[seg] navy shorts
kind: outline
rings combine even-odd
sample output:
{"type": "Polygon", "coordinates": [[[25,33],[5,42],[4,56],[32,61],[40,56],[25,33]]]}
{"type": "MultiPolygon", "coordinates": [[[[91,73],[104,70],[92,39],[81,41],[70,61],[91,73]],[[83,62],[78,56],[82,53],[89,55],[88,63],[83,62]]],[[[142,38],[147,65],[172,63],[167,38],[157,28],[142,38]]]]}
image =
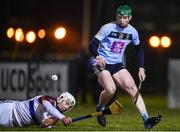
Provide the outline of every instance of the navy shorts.
{"type": "Polygon", "coordinates": [[[125,67],[122,63],[119,63],[115,64],[106,64],[106,67],[103,69],[98,66],[100,65],[94,65],[93,67],[94,73],[99,73],[104,70],[105,70],[109,71],[111,75],[115,74],[116,73],[122,69],[125,69],[125,67]]]}

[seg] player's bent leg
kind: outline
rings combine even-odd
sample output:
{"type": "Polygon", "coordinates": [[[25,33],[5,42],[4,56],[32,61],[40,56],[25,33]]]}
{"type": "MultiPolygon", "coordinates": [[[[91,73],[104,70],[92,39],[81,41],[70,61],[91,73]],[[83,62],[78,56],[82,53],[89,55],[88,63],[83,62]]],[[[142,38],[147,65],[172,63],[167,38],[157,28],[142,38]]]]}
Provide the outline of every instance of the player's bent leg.
{"type": "MultiPolygon", "coordinates": [[[[124,70],[119,71],[118,73],[113,75],[113,76],[116,81],[131,97],[133,102],[137,92],[137,86],[135,84],[134,80],[128,71],[124,69],[124,70]]],[[[142,119],[143,119],[144,123],[146,129],[150,129],[154,127],[153,126],[160,122],[161,118],[161,116],[159,115],[156,117],[149,117],[148,115],[144,101],[141,95],[142,94],[139,94],[138,98],[135,104],[136,106],[136,107],[141,115],[142,119]]]]}
{"type": "MultiPolygon", "coordinates": [[[[121,87],[123,89],[131,96],[133,103],[137,92],[137,87],[134,80],[129,72],[125,69],[122,70],[117,73],[113,75],[113,77],[116,81],[121,87]]],[[[141,95],[139,95],[137,102],[135,105],[137,109],[141,115],[141,116],[143,119],[144,122],[149,117],[144,103],[143,99],[141,95]]]]}
{"type": "Polygon", "coordinates": [[[161,121],[161,115],[157,115],[159,116],[148,118],[145,122],[144,120],[144,125],[146,129],[151,129],[157,124],[161,121]]]}
{"type": "MultiPolygon", "coordinates": [[[[100,84],[103,88],[104,89],[101,93],[99,100],[99,104],[97,105],[96,109],[97,113],[99,111],[103,111],[101,110],[105,109],[105,107],[107,103],[113,96],[116,90],[116,87],[114,82],[112,78],[110,73],[107,71],[106,70],[102,71],[102,72],[98,74],[98,80],[100,84]]],[[[106,125],[106,120],[104,115],[100,116],[98,116],[97,119],[98,123],[102,126],[105,127],[106,125]]]]}

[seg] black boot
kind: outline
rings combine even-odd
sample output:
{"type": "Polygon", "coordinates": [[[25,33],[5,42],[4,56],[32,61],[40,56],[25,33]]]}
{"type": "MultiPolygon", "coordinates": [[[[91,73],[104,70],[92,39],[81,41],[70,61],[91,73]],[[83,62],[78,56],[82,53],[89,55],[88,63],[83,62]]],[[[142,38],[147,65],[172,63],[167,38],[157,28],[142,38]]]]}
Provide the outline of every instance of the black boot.
{"type": "MultiPolygon", "coordinates": [[[[102,126],[105,127],[106,125],[106,119],[104,115],[100,116],[98,116],[97,119],[98,123],[102,126]]],[[[97,105],[96,108],[97,113],[98,112],[104,110],[104,107],[100,105],[97,105]]]]}
{"type": "Polygon", "coordinates": [[[159,116],[148,118],[144,123],[144,125],[146,129],[150,129],[154,127],[153,126],[160,122],[161,118],[161,115],[157,115],[159,116]]]}

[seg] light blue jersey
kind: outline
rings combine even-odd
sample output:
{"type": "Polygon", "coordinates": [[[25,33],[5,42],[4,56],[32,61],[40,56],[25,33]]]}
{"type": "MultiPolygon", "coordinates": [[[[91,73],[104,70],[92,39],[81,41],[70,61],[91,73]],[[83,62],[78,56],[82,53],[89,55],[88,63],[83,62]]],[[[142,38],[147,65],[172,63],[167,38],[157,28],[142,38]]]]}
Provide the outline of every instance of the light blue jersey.
{"type": "Polygon", "coordinates": [[[129,24],[127,27],[123,28],[119,26],[120,25],[115,22],[113,22],[103,25],[97,34],[94,37],[101,41],[98,48],[98,52],[105,60],[107,64],[111,64],[122,63],[123,55],[126,48],[128,44],[133,43],[131,44],[137,45],[140,43],[139,36],[138,32],[136,30],[133,26],[129,24]]]}

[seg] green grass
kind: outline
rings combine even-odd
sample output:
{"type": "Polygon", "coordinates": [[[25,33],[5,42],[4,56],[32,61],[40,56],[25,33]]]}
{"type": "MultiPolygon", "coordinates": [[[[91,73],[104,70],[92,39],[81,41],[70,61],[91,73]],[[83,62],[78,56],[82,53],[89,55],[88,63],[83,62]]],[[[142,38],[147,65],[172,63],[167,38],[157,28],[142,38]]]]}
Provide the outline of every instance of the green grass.
{"type": "MultiPolygon", "coordinates": [[[[39,126],[34,125],[24,128],[0,128],[1,131],[141,131],[145,130],[144,127],[142,120],[139,114],[132,103],[129,96],[125,96],[118,98],[118,101],[124,106],[123,112],[121,115],[117,115],[107,116],[107,125],[106,127],[102,127],[96,122],[96,118],[92,118],[76,122],[67,127],[63,126],[64,125],[60,122],[53,128],[49,129],[41,128],[39,128],[39,126]]],[[[180,125],[179,121],[180,117],[180,111],[179,109],[173,110],[168,109],[167,106],[167,101],[165,96],[145,96],[144,98],[146,105],[148,111],[150,116],[154,116],[160,113],[163,117],[161,122],[151,130],[155,131],[169,131],[180,130],[180,125]]],[[[89,103],[82,105],[84,104],[77,104],[77,106],[69,113],[66,114],[73,117],[75,117],[93,112],[95,112],[95,105],[89,101],[89,103]]]]}

